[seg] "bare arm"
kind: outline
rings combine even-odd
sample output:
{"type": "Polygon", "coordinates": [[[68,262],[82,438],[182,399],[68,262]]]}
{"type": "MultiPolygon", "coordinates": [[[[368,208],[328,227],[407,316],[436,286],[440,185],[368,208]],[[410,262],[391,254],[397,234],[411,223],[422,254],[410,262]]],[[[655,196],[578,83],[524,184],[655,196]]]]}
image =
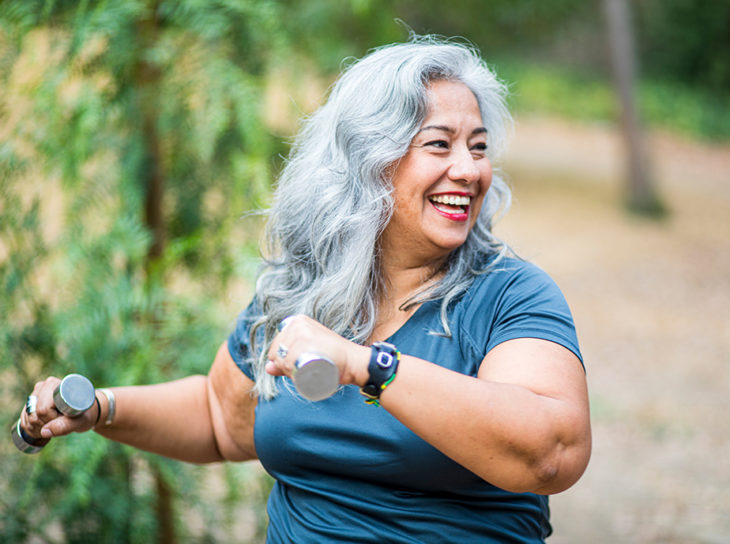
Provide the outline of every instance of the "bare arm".
{"type": "MultiPolygon", "coordinates": [[[[459,463],[492,484],[510,491],[548,494],[560,492],[575,483],[587,466],[591,445],[588,397],[584,371],[577,357],[563,346],[544,340],[524,338],[505,342],[492,349],[483,360],[477,377],[470,377],[411,356],[403,356],[396,377],[381,396],[381,405],[422,438],[459,463]]],[[[366,383],[370,349],[345,340],[308,317],[298,316],[274,339],[269,355],[268,373],[290,375],[297,353],[318,349],[330,356],[340,367],[340,383],[362,385],[366,383]],[[277,355],[276,348],[281,343],[290,349],[285,360],[277,355]]]]}
{"type": "Polygon", "coordinates": [[[116,414],[113,423],[108,426],[98,425],[96,432],[110,439],[171,458],[198,463],[215,462],[223,459],[217,447],[213,429],[206,376],[192,376],[181,380],[153,385],[112,388],[116,398],[116,414]]]}
{"type": "MultiPolygon", "coordinates": [[[[235,366],[224,343],[218,351],[208,376],[192,376],[176,381],[153,385],[112,388],[116,398],[116,413],[113,423],[107,426],[103,425],[109,410],[105,396],[97,392],[101,405],[101,412],[96,432],[110,439],[171,458],[196,463],[205,463],[226,460],[243,460],[255,458],[253,443],[253,416],[256,400],[249,395],[254,384],[235,366]]],[[[59,415],[52,406],[51,392],[58,380],[50,378],[37,385],[34,391],[39,397],[37,412],[30,421],[24,422],[24,427],[46,437],[63,435],[88,430],[96,419],[98,411],[94,406],[84,416],[74,419],[59,415]]]]}
{"type": "Polygon", "coordinates": [[[562,346],[539,339],[518,339],[506,342],[494,348],[484,359],[477,378],[468,377],[416,358],[404,356],[395,379],[382,395],[381,405],[417,434],[453,459],[494,485],[515,492],[557,493],[566,489],[578,480],[587,465],[590,456],[591,440],[588,399],[584,372],[576,356],[562,346]]]}

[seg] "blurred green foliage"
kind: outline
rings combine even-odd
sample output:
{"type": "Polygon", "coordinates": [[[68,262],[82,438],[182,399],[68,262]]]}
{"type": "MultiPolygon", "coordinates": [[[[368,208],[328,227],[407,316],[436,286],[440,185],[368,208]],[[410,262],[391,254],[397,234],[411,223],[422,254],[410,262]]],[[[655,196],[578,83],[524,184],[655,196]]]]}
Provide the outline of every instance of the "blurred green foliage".
{"type": "MultiPolygon", "coordinates": [[[[281,53],[284,41],[273,2],[37,2],[27,0],[2,3],[0,129],[1,215],[0,278],[0,367],[3,426],[8,429],[36,379],[79,371],[99,386],[161,382],[194,373],[206,372],[235,315],[226,304],[231,283],[240,273],[244,245],[255,246],[257,223],[241,223],[240,212],[265,204],[271,178],[271,159],[281,148],[261,122],[264,71],[281,53]],[[153,186],[163,198],[149,199],[153,186]],[[163,216],[162,225],[152,224],[155,214],[163,216]]],[[[90,433],[52,441],[43,454],[28,458],[13,452],[8,440],[2,441],[4,480],[0,510],[0,540],[22,542],[32,537],[71,542],[147,542],[159,529],[157,489],[161,483],[179,497],[178,514],[190,509],[207,514],[198,537],[204,540],[220,528],[220,518],[236,501],[224,500],[220,508],[205,509],[197,490],[206,472],[112,443],[90,433]]],[[[178,522],[178,536],[190,539],[190,526],[178,522]]],[[[223,485],[235,486],[247,477],[245,473],[223,485]]]]}
{"type": "MultiPolygon", "coordinates": [[[[337,72],[345,56],[361,56],[371,47],[403,39],[409,31],[463,37],[478,47],[487,61],[514,91],[513,105],[516,110],[562,115],[592,121],[617,121],[619,114],[617,101],[611,84],[604,16],[601,1],[559,0],[544,2],[532,0],[463,0],[454,5],[432,0],[356,0],[337,2],[330,0],[281,0],[287,14],[282,23],[293,49],[315,62],[317,69],[326,74],[337,72]]],[[[637,0],[631,3],[638,55],[639,80],[637,94],[640,110],[647,124],[706,139],[729,140],[730,133],[730,0],[637,0]]]]}
{"type": "MultiPolygon", "coordinates": [[[[618,105],[613,88],[606,79],[570,67],[546,66],[513,59],[499,60],[495,67],[501,78],[510,83],[510,101],[514,110],[521,113],[552,114],[583,121],[614,122],[619,116],[618,105]]],[[[667,80],[645,79],[639,82],[636,90],[638,105],[647,124],[652,127],[666,129],[704,140],[730,140],[730,100],[703,88],[693,88],[683,83],[667,80]]]]}
{"type": "MultiPolygon", "coordinates": [[[[601,1],[559,0],[544,2],[529,0],[464,0],[456,5],[445,6],[433,0],[399,0],[392,4],[392,13],[407,22],[415,31],[464,36],[478,46],[487,60],[510,85],[514,93],[513,104],[516,110],[565,115],[575,119],[616,121],[619,115],[617,101],[610,83],[605,25],[601,1]]],[[[730,0],[636,0],[631,2],[638,55],[639,80],[637,95],[641,112],[648,124],[707,139],[730,140],[730,0]]]]}
{"type": "Polygon", "coordinates": [[[637,0],[636,5],[637,34],[640,58],[644,73],[654,78],[673,81],[682,85],[702,89],[707,93],[727,98],[730,94],[730,2],[726,0],[637,0]]]}
{"type": "MultiPolygon", "coordinates": [[[[0,419],[7,430],[35,381],[49,374],[84,373],[98,386],[158,382],[205,371],[242,304],[240,278],[253,278],[260,220],[239,218],[243,212],[264,207],[288,137],[296,129],[290,118],[310,112],[346,56],[361,56],[371,47],[406,38],[408,30],[468,37],[512,87],[517,110],[549,112],[585,119],[614,120],[617,104],[608,84],[600,4],[575,0],[465,0],[447,5],[433,0],[116,0],[4,0],[0,5],[0,419]],[[159,225],[150,211],[152,187],[161,192],[159,225]]],[[[254,502],[252,537],[255,541],[266,526],[261,504],[271,482],[247,466],[226,465],[215,491],[206,486],[211,472],[144,454],[89,433],[51,442],[44,453],[33,458],[15,453],[8,438],[0,445],[0,541],[102,542],[148,542],[159,530],[156,480],[165,482],[177,496],[177,537],[187,542],[231,541],[240,509],[254,502]]],[[[730,138],[728,1],[637,0],[635,13],[642,74],[638,98],[649,122],[715,138],[730,138]]]]}

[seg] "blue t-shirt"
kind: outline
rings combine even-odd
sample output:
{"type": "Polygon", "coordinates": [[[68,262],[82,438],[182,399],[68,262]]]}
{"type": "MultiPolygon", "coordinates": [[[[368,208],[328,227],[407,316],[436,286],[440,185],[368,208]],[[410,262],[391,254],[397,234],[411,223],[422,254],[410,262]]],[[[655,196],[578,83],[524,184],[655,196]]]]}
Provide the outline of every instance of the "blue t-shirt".
{"type": "MultiPolygon", "coordinates": [[[[345,386],[327,400],[311,402],[299,397],[289,379],[280,378],[279,395],[271,401],[260,400],[256,409],[254,436],[256,450],[263,466],[276,480],[268,501],[269,525],[267,543],[383,543],[542,542],[551,532],[547,497],[529,493],[511,493],[493,486],[429,445],[382,408],[366,405],[356,386],[345,386]]],[[[495,270],[477,277],[466,293],[450,306],[449,316],[452,338],[428,333],[443,331],[439,317],[440,301],[425,302],[389,340],[403,353],[414,356],[474,377],[488,350],[506,340],[523,337],[541,338],[561,344],[581,358],[570,310],[556,284],[537,267],[515,259],[503,259],[495,270]]],[[[250,377],[249,330],[254,304],[243,313],[229,341],[229,351],[239,367],[250,377]]]]}

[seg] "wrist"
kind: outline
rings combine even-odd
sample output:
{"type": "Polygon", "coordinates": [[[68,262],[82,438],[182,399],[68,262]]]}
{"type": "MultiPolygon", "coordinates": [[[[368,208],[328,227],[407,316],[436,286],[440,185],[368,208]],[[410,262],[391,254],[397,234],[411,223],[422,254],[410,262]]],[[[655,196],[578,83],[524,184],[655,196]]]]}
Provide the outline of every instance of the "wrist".
{"type": "Polygon", "coordinates": [[[395,378],[400,361],[401,355],[397,348],[392,344],[385,342],[376,342],[370,348],[370,357],[368,365],[368,378],[366,384],[360,388],[360,393],[366,397],[366,403],[379,406],[379,399],[381,394],[395,378]]]}
{"type": "Polygon", "coordinates": [[[110,425],[114,420],[116,409],[116,401],[114,393],[109,389],[101,388],[96,390],[97,402],[99,405],[100,409],[95,427],[104,427],[110,425]]]}
{"type": "Polygon", "coordinates": [[[102,410],[101,403],[99,396],[95,390],[95,404],[97,408],[97,413],[96,415],[95,422],[92,427],[93,430],[99,423],[101,419],[102,410]]]}
{"type": "Polygon", "coordinates": [[[352,350],[348,355],[348,374],[342,383],[353,384],[361,387],[366,384],[369,378],[368,368],[371,352],[370,346],[355,345],[352,350]]]}

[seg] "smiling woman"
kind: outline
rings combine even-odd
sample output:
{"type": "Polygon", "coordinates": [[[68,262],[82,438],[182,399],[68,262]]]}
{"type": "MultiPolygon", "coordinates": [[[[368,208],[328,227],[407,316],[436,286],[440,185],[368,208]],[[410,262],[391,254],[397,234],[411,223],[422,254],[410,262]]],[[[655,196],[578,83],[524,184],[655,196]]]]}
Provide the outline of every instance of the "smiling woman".
{"type": "Polygon", "coordinates": [[[92,428],[108,438],[171,457],[196,462],[259,460],[276,481],[269,499],[268,542],[427,542],[541,542],[551,533],[546,495],[567,489],[580,477],[588,462],[591,441],[585,375],[570,310],[558,288],[543,271],[509,254],[509,249],[491,234],[493,218],[509,202],[509,190],[491,166],[499,157],[509,119],[503,103],[504,89],[473,49],[427,36],[379,49],[345,69],[326,103],[305,123],[280,178],[267,229],[267,267],[258,279],[254,301],[241,313],[236,328],[220,348],[208,376],[194,376],[174,383],[109,389],[98,397],[98,410],[71,421],[51,407],[55,377],[36,384],[37,410],[20,418],[29,436],[46,438],[92,428]],[[331,397],[312,403],[296,392],[295,378],[312,356],[335,370],[340,387],[331,397]]]}
{"type": "Polygon", "coordinates": [[[394,201],[394,212],[381,238],[383,260],[387,262],[400,256],[410,255],[419,260],[413,266],[433,266],[465,242],[480,212],[482,203],[492,181],[492,171],[490,161],[486,155],[487,135],[476,98],[466,85],[457,81],[440,80],[430,84],[426,93],[428,109],[422,126],[414,138],[406,155],[398,161],[392,178],[394,201]]]}

